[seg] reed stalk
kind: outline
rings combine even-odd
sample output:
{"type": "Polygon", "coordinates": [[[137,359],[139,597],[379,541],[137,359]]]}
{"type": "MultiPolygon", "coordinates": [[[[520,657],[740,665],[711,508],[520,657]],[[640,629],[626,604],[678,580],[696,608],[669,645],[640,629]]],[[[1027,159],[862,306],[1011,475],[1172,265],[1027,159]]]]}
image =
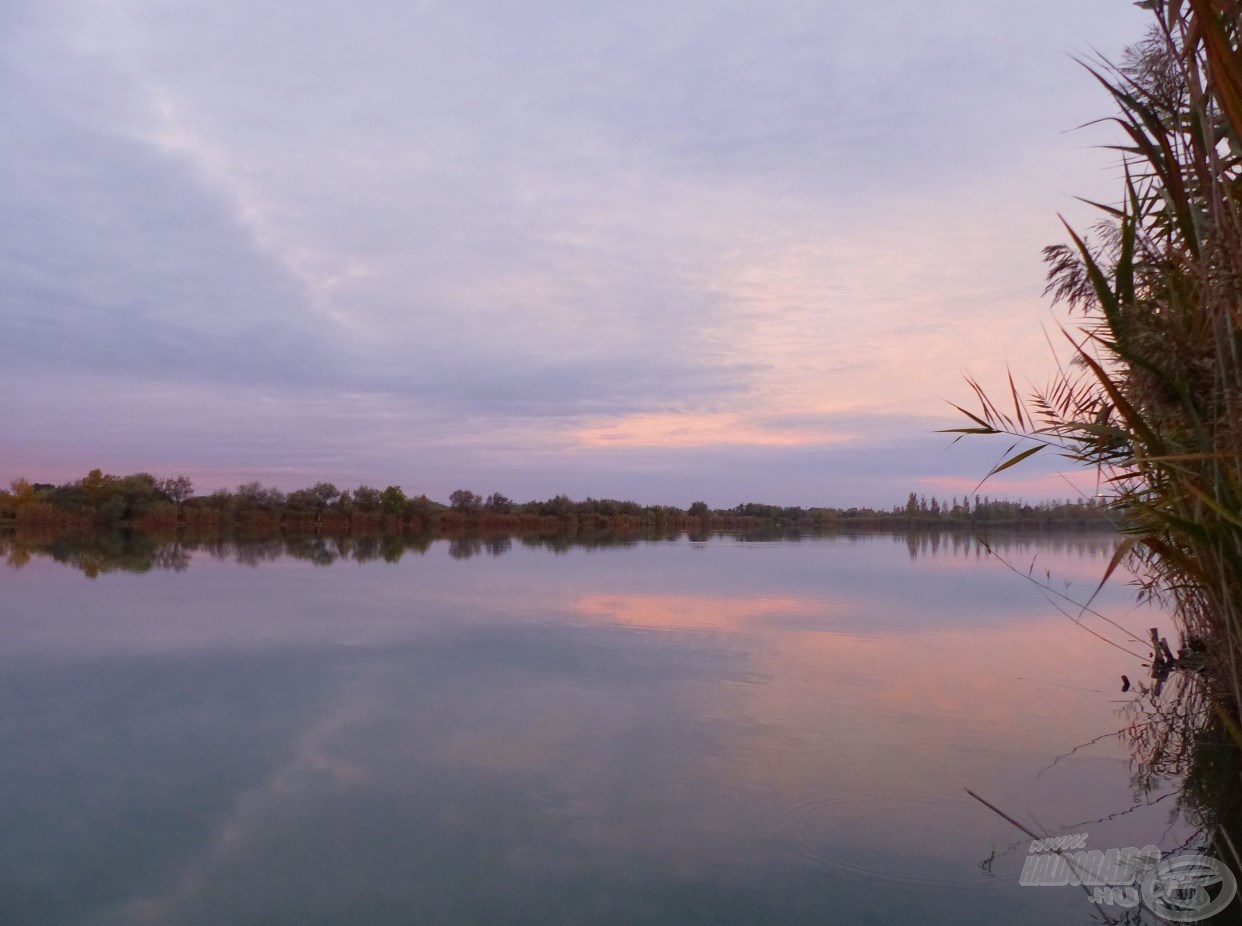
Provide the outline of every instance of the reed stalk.
{"type": "Polygon", "coordinates": [[[1047,387],[1023,398],[1010,380],[1004,401],[995,401],[976,383],[979,411],[962,409],[970,423],[955,434],[1010,434],[1016,442],[990,476],[1048,448],[1099,471],[1102,488],[1132,537],[1123,547],[1147,594],[1171,604],[1184,644],[1203,653],[1217,699],[1235,721],[1242,706],[1242,184],[1242,5],[1236,0],[1148,0],[1153,22],[1147,36],[1117,63],[1086,63],[1116,105],[1124,179],[1119,203],[1097,204],[1102,220],[1085,235],[1067,227],[1069,242],[1044,249],[1049,271],[1047,293],[1070,308],[1069,340],[1072,358],[1047,387]]]}

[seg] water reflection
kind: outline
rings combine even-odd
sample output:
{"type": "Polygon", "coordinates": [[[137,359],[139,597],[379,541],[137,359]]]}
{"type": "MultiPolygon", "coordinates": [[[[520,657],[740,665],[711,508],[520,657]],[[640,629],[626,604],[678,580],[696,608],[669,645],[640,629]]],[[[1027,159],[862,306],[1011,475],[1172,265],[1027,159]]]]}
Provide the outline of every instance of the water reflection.
{"type": "MultiPolygon", "coordinates": [[[[1238,750],[1241,736],[1225,711],[1217,709],[1205,678],[1196,672],[1176,669],[1149,682],[1139,681],[1137,695],[1125,705],[1121,715],[1128,721],[1124,736],[1131,752],[1134,785],[1138,794],[1167,793],[1173,784],[1179,811],[1194,828],[1188,843],[1227,863],[1236,874],[1242,869],[1242,849],[1236,838],[1242,831],[1242,751],[1238,750]]],[[[1242,904],[1234,903],[1231,916],[1222,916],[1213,922],[1242,922],[1242,904]]]]}
{"type": "Polygon", "coordinates": [[[1017,560],[1025,560],[1031,556],[1052,557],[1059,559],[1069,558],[1107,561],[1117,548],[1119,538],[1115,533],[1104,531],[1053,531],[995,532],[982,536],[969,532],[913,531],[900,535],[912,560],[924,557],[950,556],[956,558],[968,557],[981,558],[991,553],[1017,560]]]}
{"type": "MultiPolygon", "coordinates": [[[[1074,748],[1124,724],[1113,691],[1130,658],[1085,636],[1031,585],[994,560],[948,543],[911,561],[905,538],[880,536],[759,543],[722,538],[587,546],[459,538],[422,544],[379,537],[158,544],[7,546],[0,552],[26,562],[0,579],[0,808],[0,895],[13,922],[114,923],[427,923],[1092,922],[1091,909],[1074,890],[1020,888],[1023,849],[1008,825],[963,797],[968,786],[1053,833],[1091,822],[1092,846],[1124,846],[1185,837],[1157,803],[1170,784],[1156,778],[1136,811],[1102,820],[1134,805],[1127,753],[1119,736],[1074,748]],[[99,576],[120,569],[105,582],[83,583],[56,563],[99,576]]],[[[1095,547],[1011,547],[1071,566],[1095,547]]],[[[1131,596],[1124,588],[1103,594],[1098,607],[1124,618],[1131,596]]]]}
{"type": "MultiPolygon", "coordinates": [[[[425,534],[320,535],[302,534],[261,536],[128,533],[48,533],[28,532],[0,534],[0,555],[11,569],[20,569],[38,555],[78,568],[91,577],[116,571],[185,570],[195,553],[252,566],[289,557],[324,567],[340,561],[363,563],[378,560],[396,564],[407,554],[425,555],[434,542],[444,542],[453,559],[502,555],[513,549],[515,540],[523,547],[562,553],[574,548],[591,549],[630,547],[657,539],[668,542],[683,538],[675,534],[652,537],[607,534],[459,535],[441,538],[425,534]]],[[[966,532],[915,531],[906,533],[854,533],[829,535],[827,539],[846,544],[874,544],[879,537],[905,547],[911,560],[946,558],[956,560],[983,559],[993,555],[1028,566],[1028,559],[1091,564],[1108,561],[1118,546],[1118,535],[1105,532],[1009,532],[982,536],[966,532]]],[[[684,537],[691,543],[798,543],[815,535],[717,534],[684,537]]]]}

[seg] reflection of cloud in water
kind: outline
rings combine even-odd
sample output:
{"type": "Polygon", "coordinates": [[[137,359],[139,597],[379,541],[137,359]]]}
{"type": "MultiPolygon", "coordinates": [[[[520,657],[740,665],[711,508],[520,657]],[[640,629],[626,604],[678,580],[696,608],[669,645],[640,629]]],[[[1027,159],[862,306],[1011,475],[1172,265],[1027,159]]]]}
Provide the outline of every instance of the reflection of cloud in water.
{"type": "MultiPolygon", "coordinates": [[[[488,648],[464,647],[455,652],[376,653],[351,668],[346,685],[334,686],[330,703],[297,739],[288,756],[264,781],[240,793],[213,833],[163,886],[114,908],[118,920],[135,924],[298,921],[350,911],[350,922],[408,922],[412,910],[420,922],[471,922],[497,904],[568,913],[576,903],[621,905],[642,921],[642,896],[678,894],[680,884],[708,883],[714,895],[725,887],[722,874],[747,863],[746,831],[764,825],[764,809],[748,808],[699,767],[698,754],[724,748],[679,705],[679,689],[687,682],[673,661],[660,675],[614,676],[604,685],[575,684],[520,662],[515,674],[493,665],[488,648]]],[[[774,860],[759,858],[733,888],[758,910],[781,902],[766,895],[763,872],[774,860]]],[[[822,892],[821,879],[808,877],[801,891],[822,892]]],[[[587,658],[607,661],[604,649],[591,647],[587,658]]],[[[559,648],[555,633],[542,642],[551,651],[559,648]]],[[[583,656],[563,650],[552,662],[583,656]]]]}
{"type": "Polygon", "coordinates": [[[573,611],[587,619],[650,629],[685,631],[737,631],[771,618],[801,618],[809,622],[839,613],[840,606],[830,601],[789,597],[738,598],[694,595],[585,594],[573,602],[573,611]]]}
{"type": "Polygon", "coordinates": [[[220,888],[212,881],[233,857],[246,858],[256,832],[271,824],[274,809],[293,803],[313,791],[365,788],[371,776],[367,768],[339,754],[335,741],[365,714],[356,700],[346,697],[330,705],[324,715],[312,721],[293,743],[289,759],[262,781],[236,795],[231,809],[217,822],[214,835],[187,861],[162,892],[136,896],[119,905],[116,921],[135,926],[158,925],[183,921],[188,910],[199,906],[202,896],[220,888]]]}
{"type": "MultiPolygon", "coordinates": [[[[557,559],[521,550],[495,560],[405,560],[397,567],[321,570],[272,563],[254,571],[228,565],[119,583],[56,585],[52,575],[17,574],[7,657],[42,678],[52,657],[73,656],[83,699],[98,700],[106,679],[134,680],[134,666],[116,655],[137,649],[152,667],[179,657],[179,689],[137,678],[93,721],[105,733],[76,784],[75,800],[90,792],[89,766],[117,767],[116,819],[139,820],[153,808],[161,827],[191,831],[168,864],[128,883],[79,917],[147,924],[346,922],[350,923],[808,921],[808,911],[832,910],[841,921],[918,919],[927,898],[876,891],[855,873],[823,862],[866,849],[868,870],[914,856],[955,878],[1011,836],[974,808],[959,820],[955,810],[967,785],[1049,827],[1091,818],[1127,799],[1124,758],[1116,743],[1103,742],[1036,776],[1055,756],[1106,731],[1113,721],[1107,688],[1133,661],[1086,636],[1012,575],[942,557],[909,561],[901,541],[875,539],[765,546],[761,556],[736,544],[642,546],[557,559]],[[154,780],[193,780],[194,799],[156,805],[133,778],[125,725],[162,731],[140,758],[154,780]],[[273,716],[261,746],[241,744],[261,706],[273,716]],[[187,737],[214,744],[178,766],[167,757],[187,737]],[[257,692],[226,711],[205,693],[257,692]],[[209,812],[195,805],[211,782],[224,782],[209,812]],[[162,713],[131,697],[137,690],[159,693],[162,713]],[[800,834],[797,809],[810,804],[818,815],[800,834]],[[70,589],[53,618],[45,611],[55,589],[70,589]]],[[[15,749],[14,807],[31,794],[35,751],[15,749]]],[[[1019,891],[972,922],[991,922],[1044,898],[1019,891]]],[[[51,741],[83,738],[82,708],[74,706],[51,741]]],[[[117,833],[114,819],[100,817],[79,841],[86,848],[117,833]]],[[[83,877],[60,859],[51,857],[70,897],[83,877]]],[[[50,685],[25,696],[35,705],[59,698],[50,685]]],[[[1144,844],[1153,834],[1142,831],[1111,844],[1144,844]]],[[[130,837],[150,837],[137,821],[130,837]]],[[[1057,921],[1014,915],[1011,922],[1057,921]]]]}
{"type": "MultiPolygon", "coordinates": [[[[162,895],[149,895],[120,909],[126,923],[207,922],[206,910],[232,916],[254,902],[264,911],[314,912],[351,903],[353,890],[386,878],[394,895],[469,917],[515,897],[545,913],[575,891],[597,903],[603,890],[661,895],[698,882],[723,893],[728,879],[760,909],[779,909],[763,879],[795,877],[803,869],[788,858],[808,836],[796,809],[817,801],[855,809],[815,823],[811,865],[819,868],[817,892],[848,898],[873,896],[871,883],[851,872],[835,873],[817,856],[855,858],[880,869],[896,857],[919,860],[920,870],[963,880],[993,844],[1006,845],[1008,827],[966,804],[964,817],[951,812],[965,785],[1037,811],[1049,827],[1096,815],[1099,796],[1058,772],[1032,782],[1033,768],[1100,731],[1100,695],[1075,682],[1109,678],[1117,660],[1102,648],[1074,647],[1074,629],[1052,619],[979,634],[967,631],[899,635],[790,632],[763,622],[773,612],[811,613],[806,601],[737,602],[727,620],[753,632],[747,656],[729,672],[703,673],[695,663],[722,658],[679,635],[633,635],[628,625],[524,630],[530,653],[466,636],[454,644],[358,655],[325,707],[265,781],[239,794],[232,811],[162,895]],[[940,808],[927,821],[869,810],[892,806],[896,795],[917,795],[911,806],[940,808]],[[308,898],[270,894],[315,888],[308,898]]],[[[667,627],[669,613],[720,614],[720,600],[694,596],[638,596],[630,610],[667,627]]],[[[1121,753],[1108,743],[1069,764],[1076,775],[1103,759],[1124,779],[1121,753]]],[[[593,607],[613,609],[616,596],[603,596],[593,607]]]]}

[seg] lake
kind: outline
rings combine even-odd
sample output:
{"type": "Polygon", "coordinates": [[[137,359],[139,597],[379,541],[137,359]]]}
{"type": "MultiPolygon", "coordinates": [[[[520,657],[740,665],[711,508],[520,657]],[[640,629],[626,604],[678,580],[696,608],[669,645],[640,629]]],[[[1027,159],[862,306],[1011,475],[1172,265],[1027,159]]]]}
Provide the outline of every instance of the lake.
{"type": "MultiPolygon", "coordinates": [[[[1188,835],[1168,791],[1136,794],[1119,714],[1121,674],[1141,679],[1139,660],[1095,638],[1058,609],[1092,595],[1116,544],[1111,534],[1003,538],[994,557],[970,537],[865,535],[756,541],[724,536],[585,546],[447,539],[409,550],[400,543],[312,541],[289,546],[162,548],[116,572],[99,554],[10,552],[0,585],[0,922],[18,924],[988,924],[1090,923],[1098,912],[1079,888],[1019,885],[1030,838],[965,793],[968,787],[1031,829],[1048,834],[1089,833],[1089,848],[1176,846],[1188,835]]],[[[1133,604],[1134,590],[1116,581],[1092,605],[1141,635],[1167,618],[1133,604]]],[[[1144,648],[1095,616],[1085,626],[1144,655],[1144,648]]]]}

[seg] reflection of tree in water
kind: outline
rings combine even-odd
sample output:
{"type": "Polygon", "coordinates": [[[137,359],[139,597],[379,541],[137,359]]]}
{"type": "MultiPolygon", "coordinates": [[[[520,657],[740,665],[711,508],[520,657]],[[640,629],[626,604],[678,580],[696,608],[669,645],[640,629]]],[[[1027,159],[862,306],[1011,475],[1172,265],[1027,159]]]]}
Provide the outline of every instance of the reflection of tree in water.
{"type": "Polygon", "coordinates": [[[330,566],[339,558],[339,552],[335,544],[328,538],[316,536],[293,537],[285,541],[284,553],[290,556],[310,562],[316,566],[330,566]]]}
{"type": "Polygon", "coordinates": [[[565,534],[548,537],[537,535],[522,536],[521,541],[525,547],[546,549],[556,554],[564,554],[574,545],[573,538],[565,534]]]}
{"type": "Polygon", "coordinates": [[[78,569],[91,579],[112,572],[144,573],[155,569],[185,570],[189,565],[190,553],[177,543],[169,543],[148,534],[133,533],[72,534],[35,532],[0,539],[0,553],[10,568],[20,569],[36,555],[48,557],[57,562],[78,569]]]}
{"type": "MultiPolygon", "coordinates": [[[[43,532],[26,530],[0,534],[0,558],[10,569],[20,569],[38,555],[78,568],[91,577],[114,571],[144,572],[152,570],[182,571],[190,567],[194,553],[255,568],[288,557],[324,567],[345,561],[363,563],[380,560],[395,564],[410,554],[424,555],[439,541],[447,544],[449,556],[461,560],[484,554],[495,557],[511,552],[516,538],[522,545],[560,554],[575,548],[629,547],[645,541],[674,541],[684,536],[679,532],[622,532],[461,533],[444,536],[429,532],[415,533],[263,533],[241,531],[230,533],[183,531],[160,535],[140,532],[69,532],[55,529],[43,532]]],[[[738,541],[754,538],[737,534],[738,541]]]]}
{"type": "Polygon", "coordinates": [[[1026,555],[1062,556],[1071,555],[1076,558],[1093,559],[1107,563],[1118,546],[1120,536],[1110,530],[1091,529],[1063,531],[1029,531],[994,533],[977,533],[960,531],[914,530],[892,535],[895,541],[905,543],[911,560],[941,556],[982,559],[992,553],[1021,560],[1026,555]]]}
{"type": "Polygon", "coordinates": [[[380,546],[380,556],[386,563],[395,564],[399,562],[403,556],[406,550],[406,545],[400,536],[392,535],[383,536],[380,546]]]}
{"type": "MultiPolygon", "coordinates": [[[[329,535],[309,534],[253,536],[196,536],[192,533],[164,536],[135,532],[103,533],[25,532],[0,535],[0,559],[11,569],[21,569],[38,555],[74,567],[91,577],[118,571],[141,573],[154,570],[184,571],[189,568],[196,551],[214,559],[255,567],[289,557],[319,566],[328,566],[342,560],[362,563],[378,560],[396,564],[408,553],[426,554],[436,538],[423,535],[329,535]]],[[[509,537],[494,537],[481,541],[475,539],[456,544],[450,552],[459,558],[480,552],[481,542],[492,555],[499,555],[511,548],[509,537]]]]}
{"type": "Polygon", "coordinates": [[[574,548],[593,549],[616,547],[633,547],[644,541],[675,539],[682,535],[662,533],[636,535],[631,533],[619,534],[607,533],[585,534],[572,534],[560,532],[553,534],[530,534],[520,535],[518,539],[523,546],[535,549],[545,549],[557,554],[565,553],[574,548]]]}
{"type": "Polygon", "coordinates": [[[506,535],[486,538],[483,542],[488,554],[492,556],[499,556],[509,551],[512,546],[512,537],[506,535]]]}
{"type": "MultiPolygon", "coordinates": [[[[239,564],[256,567],[268,562],[273,562],[279,559],[288,552],[286,543],[278,538],[237,541],[225,548],[231,552],[233,560],[239,564]]],[[[296,557],[297,553],[289,553],[296,557]]]]}
{"type": "Polygon", "coordinates": [[[359,563],[372,561],[379,558],[380,552],[380,540],[378,536],[372,535],[368,536],[360,536],[354,539],[354,544],[352,554],[353,559],[359,563]]]}
{"type": "Polygon", "coordinates": [[[477,556],[486,550],[488,556],[500,556],[513,549],[513,537],[506,534],[487,536],[466,535],[454,537],[448,541],[448,554],[456,560],[467,560],[472,556],[477,556]]]}
{"type": "Polygon", "coordinates": [[[449,553],[452,558],[462,560],[470,558],[482,552],[482,542],[477,536],[463,536],[452,537],[449,542],[449,553]]]}
{"type": "Polygon", "coordinates": [[[179,543],[173,542],[160,547],[153,554],[153,568],[178,572],[185,571],[189,567],[191,560],[191,552],[179,543]]]}
{"type": "MultiPolygon", "coordinates": [[[[736,542],[801,540],[805,535],[799,532],[766,530],[725,534],[698,533],[686,535],[679,531],[634,532],[470,533],[441,537],[431,533],[291,534],[210,534],[201,536],[189,531],[169,536],[134,532],[100,533],[28,532],[0,536],[0,555],[10,568],[20,569],[35,555],[50,556],[93,576],[112,571],[144,572],[153,569],[181,571],[188,568],[193,552],[254,567],[288,556],[323,567],[343,560],[363,563],[378,560],[397,564],[407,553],[425,554],[436,541],[447,541],[451,557],[463,560],[484,553],[497,557],[512,550],[515,537],[523,546],[561,554],[575,548],[626,547],[653,541],[675,541],[687,536],[690,541],[729,540],[736,542]]],[[[905,543],[912,559],[945,555],[982,559],[992,550],[1004,556],[1075,554],[1107,560],[1116,548],[1116,536],[1105,532],[1011,534],[983,539],[959,532],[913,531],[889,535],[896,543],[905,543]]],[[[835,534],[845,541],[875,534],[835,534]]]]}
{"type": "Polygon", "coordinates": [[[17,543],[13,539],[0,535],[0,557],[4,557],[7,567],[18,571],[29,563],[33,555],[29,546],[17,543]]]}

